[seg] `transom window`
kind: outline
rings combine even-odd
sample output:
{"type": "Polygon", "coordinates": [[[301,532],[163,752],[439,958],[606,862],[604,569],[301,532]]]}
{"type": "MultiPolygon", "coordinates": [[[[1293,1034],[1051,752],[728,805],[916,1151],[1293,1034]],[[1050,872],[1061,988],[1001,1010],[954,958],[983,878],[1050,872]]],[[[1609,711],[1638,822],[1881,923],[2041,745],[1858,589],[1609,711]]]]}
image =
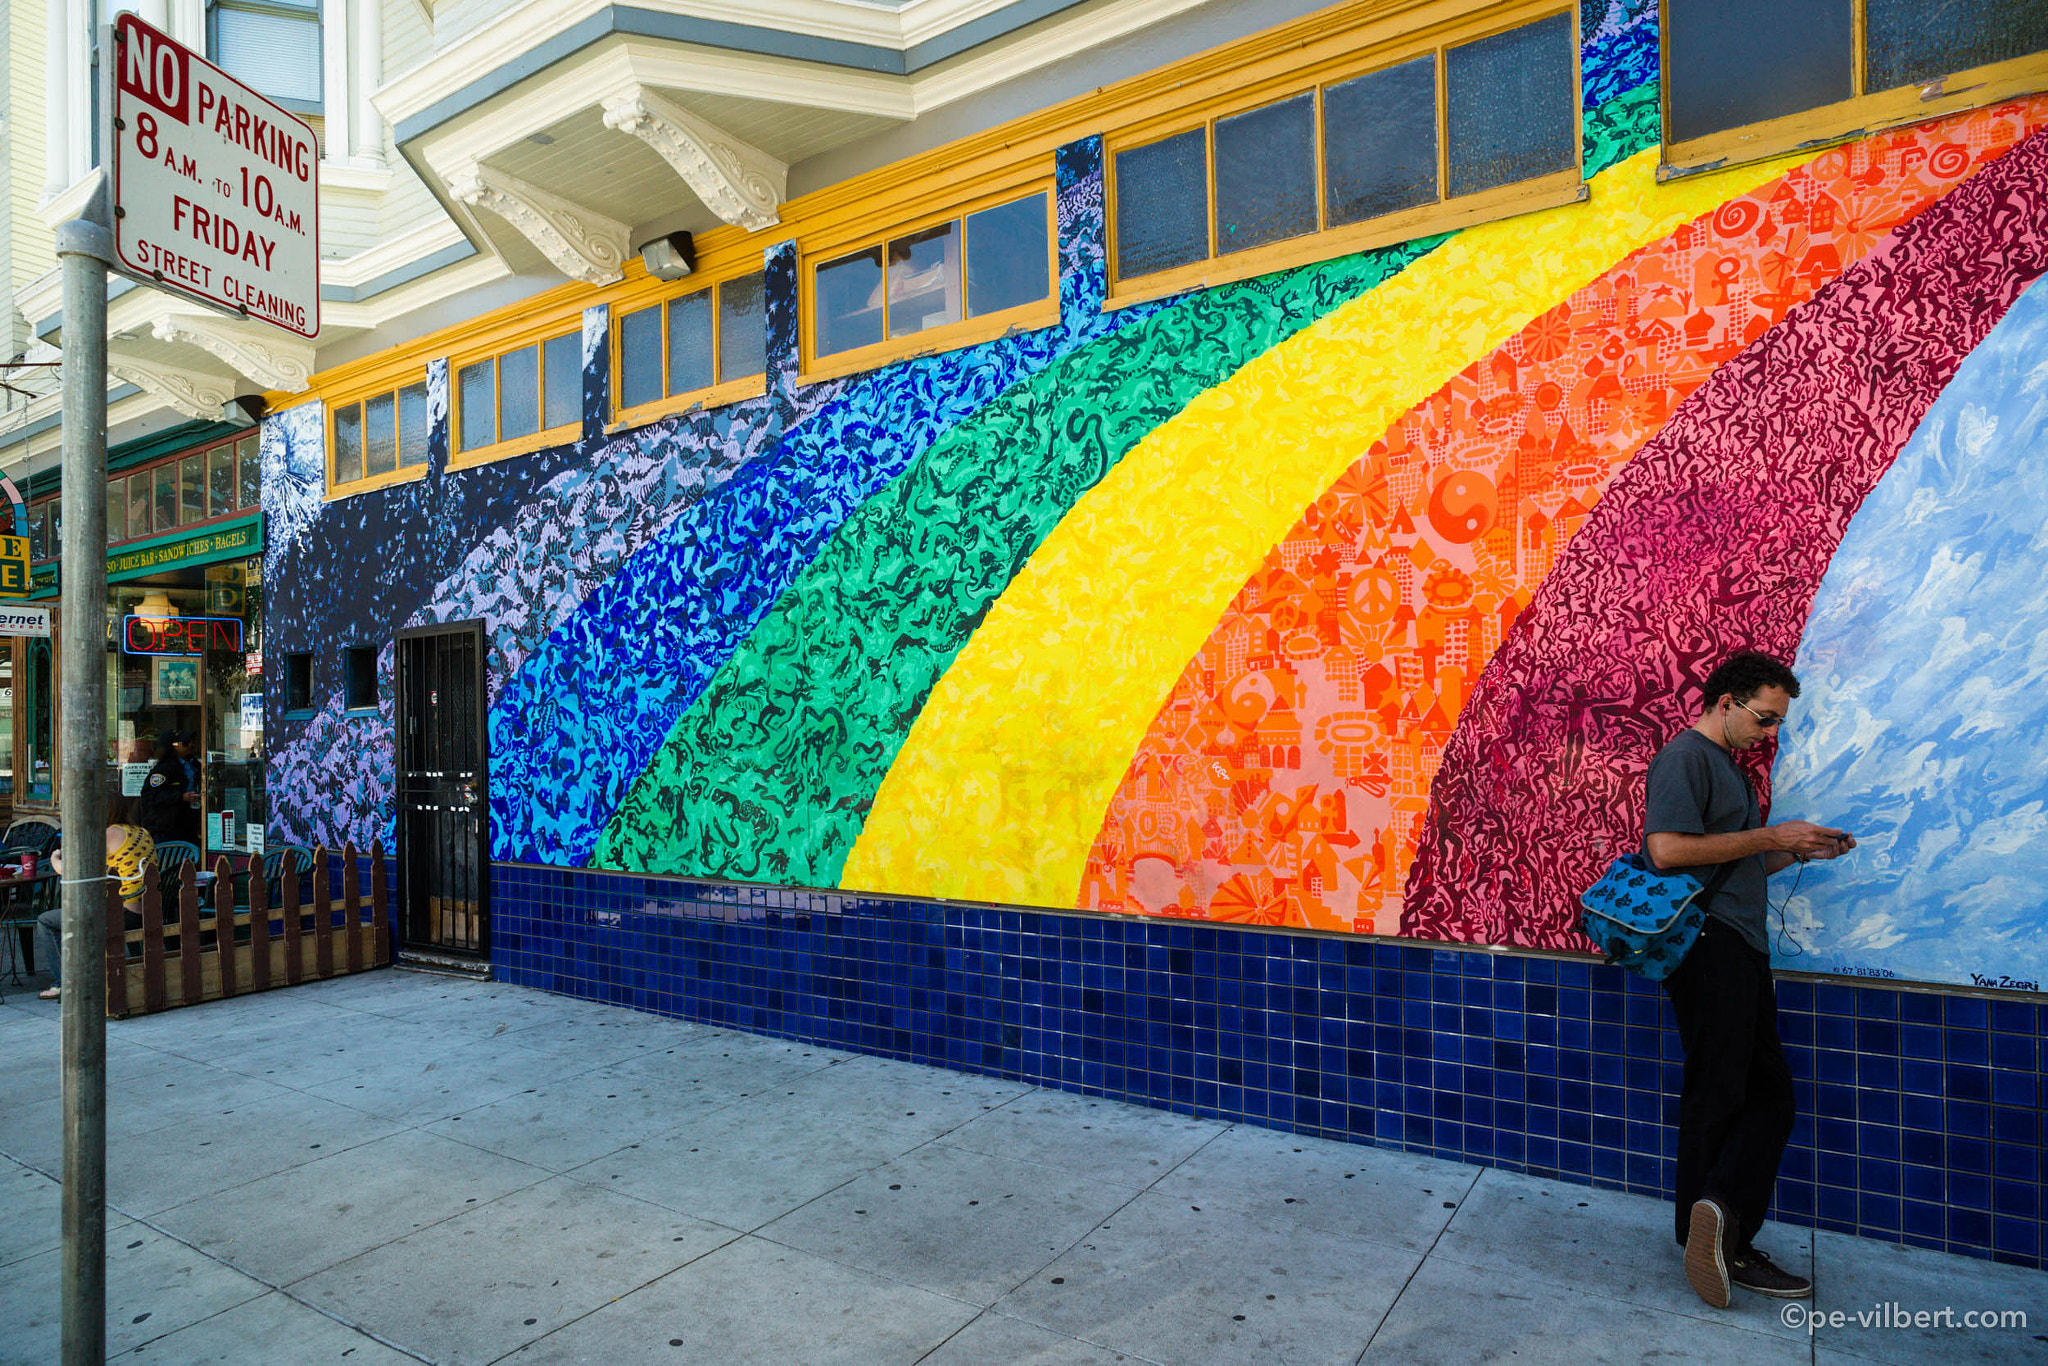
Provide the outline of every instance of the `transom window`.
{"type": "Polygon", "coordinates": [[[1771,156],[1799,147],[1976,107],[2048,86],[2048,5],[2038,0],[1871,0],[1663,0],[1666,162],[1681,170],[1771,156]]]}
{"type": "Polygon", "coordinates": [[[335,493],[379,486],[404,475],[422,473],[427,460],[430,422],[426,384],[423,380],[386,392],[332,407],[328,488],[335,493]]]}
{"type": "Polygon", "coordinates": [[[670,299],[614,313],[615,407],[621,421],[646,420],[660,412],[759,388],[766,369],[765,275],[758,271],[694,289],[670,299]]]}
{"type": "Polygon", "coordinates": [[[458,462],[495,458],[574,440],[580,435],[582,416],[582,340],[580,327],[549,338],[453,366],[455,453],[458,462]]]}
{"type": "MultiPolygon", "coordinates": [[[[918,343],[940,340],[925,335],[975,320],[997,327],[1050,304],[1053,278],[1051,196],[1041,191],[903,231],[809,265],[810,358],[853,364],[874,363],[924,348],[918,343]]],[[[947,335],[962,345],[967,339],[956,332],[947,335]]]]}
{"type": "Polygon", "coordinates": [[[1502,216],[1579,196],[1578,72],[1573,14],[1561,10],[1491,34],[1457,35],[1219,115],[1193,128],[1113,144],[1115,297],[1122,300],[1243,276],[1455,224],[1502,216]]]}
{"type": "MultiPolygon", "coordinates": [[[[252,431],[110,476],[106,483],[106,544],[113,546],[260,509],[260,463],[257,434],[252,431]]],[[[32,561],[53,560],[61,551],[62,497],[49,497],[28,507],[32,561]]]]}

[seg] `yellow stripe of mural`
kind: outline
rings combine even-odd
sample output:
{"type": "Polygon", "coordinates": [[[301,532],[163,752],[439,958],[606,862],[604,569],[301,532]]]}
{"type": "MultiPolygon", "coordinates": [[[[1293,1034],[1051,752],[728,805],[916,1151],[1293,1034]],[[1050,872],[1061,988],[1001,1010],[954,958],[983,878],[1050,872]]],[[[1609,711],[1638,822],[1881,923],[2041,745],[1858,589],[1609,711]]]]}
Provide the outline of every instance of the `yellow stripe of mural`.
{"type": "Polygon", "coordinates": [[[1796,156],[1657,185],[1654,147],[1596,176],[1589,201],[1469,229],[1394,277],[1255,359],[1148,435],[1054,528],[936,686],[881,787],[840,881],[843,887],[1030,905],[1072,906],[1105,809],[1163,699],[1250,574],[1311,503],[1405,412],[1552,307],[1642,247],[1800,163],[1796,156]]]}

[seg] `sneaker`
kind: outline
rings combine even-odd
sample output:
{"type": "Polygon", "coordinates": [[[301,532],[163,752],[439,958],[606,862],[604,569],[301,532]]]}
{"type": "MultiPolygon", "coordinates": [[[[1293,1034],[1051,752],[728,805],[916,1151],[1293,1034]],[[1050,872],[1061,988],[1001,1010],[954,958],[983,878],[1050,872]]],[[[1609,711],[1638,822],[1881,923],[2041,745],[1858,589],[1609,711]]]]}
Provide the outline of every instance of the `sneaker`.
{"type": "Polygon", "coordinates": [[[1735,1285],[1764,1296],[1783,1299],[1801,1299],[1809,1297],[1812,1291],[1811,1281],[1776,1266],[1765,1253],[1751,1246],[1727,1258],[1729,1280],[1735,1285]]]}
{"type": "Polygon", "coordinates": [[[1685,1274],[1689,1283],[1704,1302],[1715,1308],[1727,1308],[1731,1298],[1729,1269],[1724,1254],[1726,1214],[1712,1199],[1701,1199],[1692,1206],[1684,1259],[1685,1274]]]}
{"type": "Polygon", "coordinates": [[[38,999],[45,1000],[59,1000],[61,994],[59,986],[52,986],[44,989],[38,993],[38,999]]]}

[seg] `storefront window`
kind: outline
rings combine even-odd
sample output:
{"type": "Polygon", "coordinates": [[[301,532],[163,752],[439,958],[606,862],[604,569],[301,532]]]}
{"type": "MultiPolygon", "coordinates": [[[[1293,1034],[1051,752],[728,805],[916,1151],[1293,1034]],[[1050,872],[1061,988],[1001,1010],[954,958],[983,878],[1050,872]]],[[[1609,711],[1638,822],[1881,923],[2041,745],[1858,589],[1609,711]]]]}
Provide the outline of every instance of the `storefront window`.
{"type": "Polygon", "coordinates": [[[253,854],[263,850],[266,818],[261,697],[262,593],[260,556],[175,570],[113,585],[108,596],[112,635],[108,657],[109,759],[124,793],[142,796],[157,765],[177,764],[176,778],[191,782],[195,799],[145,812],[145,821],[158,839],[193,842],[208,853],[253,854]],[[172,744],[180,735],[189,739],[188,754],[179,757],[172,744]]]}
{"type": "Polygon", "coordinates": [[[26,783],[23,794],[30,800],[46,802],[53,799],[54,719],[53,657],[50,639],[32,637],[28,642],[23,706],[27,720],[25,761],[26,783]]]}

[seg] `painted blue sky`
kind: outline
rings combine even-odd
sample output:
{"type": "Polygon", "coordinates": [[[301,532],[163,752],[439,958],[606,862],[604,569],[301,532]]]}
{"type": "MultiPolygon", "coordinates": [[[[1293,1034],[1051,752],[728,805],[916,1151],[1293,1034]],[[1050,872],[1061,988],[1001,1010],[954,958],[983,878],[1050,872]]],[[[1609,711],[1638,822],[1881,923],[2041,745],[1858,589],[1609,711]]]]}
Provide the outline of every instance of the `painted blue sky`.
{"type": "MultiPolygon", "coordinates": [[[[1776,765],[1774,819],[1800,816],[1853,829],[1863,846],[1842,861],[1807,868],[1786,920],[1804,955],[1773,954],[1780,968],[1857,972],[1961,985],[2048,982],[2048,594],[2048,323],[2048,282],[2036,281],[1967,361],[1853,521],[1818,593],[1794,666],[1804,685],[1776,765]]],[[[1773,906],[1793,885],[1790,870],[1773,879],[1773,906]]]]}

